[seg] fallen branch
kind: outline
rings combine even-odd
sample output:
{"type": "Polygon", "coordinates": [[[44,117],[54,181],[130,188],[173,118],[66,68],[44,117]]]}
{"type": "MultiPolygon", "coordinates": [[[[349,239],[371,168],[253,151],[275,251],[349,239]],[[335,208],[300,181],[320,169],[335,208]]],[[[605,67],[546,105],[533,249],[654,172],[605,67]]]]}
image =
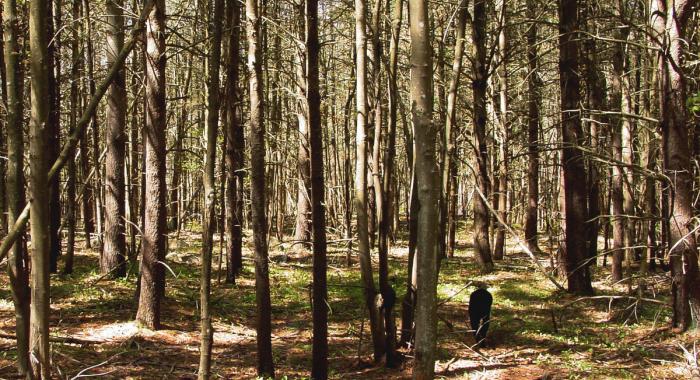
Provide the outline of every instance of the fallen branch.
{"type": "Polygon", "coordinates": [[[561,309],[566,308],[574,304],[584,300],[601,299],[609,299],[612,303],[612,300],[617,299],[629,299],[637,301],[641,301],[645,302],[652,303],[667,307],[671,307],[667,303],[654,299],[645,298],[629,296],[621,296],[611,295],[609,296],[594,296],[580,297],[559,307],[561,309]]]}
{"type": "MultiPolygon", "coordinates": [[[[108,88],[117,75],[136,43],[144,28],[146,20],[154,4],[153,0],[148,0],[145,4],[143,10],[122,49],[94,94],[72,133],[68,136],[67,140],[58,157],[51,167],[48,173],[48,178],[49,182],[58,176],[61,170],[73,153],[79,141],[97,108],[102,98],[106,93],[108,88]]],[[[25,206],[5,238],[0,245],[0,262],[5,257],[12,246],[22,233],[29,219],[31,199],[25,206]]]]}

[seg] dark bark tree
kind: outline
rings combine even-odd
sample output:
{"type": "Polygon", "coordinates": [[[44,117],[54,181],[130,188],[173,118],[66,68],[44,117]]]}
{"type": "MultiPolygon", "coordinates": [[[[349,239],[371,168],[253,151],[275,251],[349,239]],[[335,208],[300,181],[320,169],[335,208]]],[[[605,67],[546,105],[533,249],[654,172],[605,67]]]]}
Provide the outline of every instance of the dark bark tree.
{"type": "Polygon", "coordinates": [[[165,0],[154,0],[154,6],[150,11],[146,26],[146,124],[144,130],[145,154],[145,184],[144,223],[141,252],[142,259],[141,263],[140,292],[136,321],[150,329],[159,329],[161,325],[161,303],[165,289],[165,269],[163,263],[165,259],[167,247],[166,236],[166,199],[167,193],[165,181],[166,145],[165,132],[166,122],[165,83],[165,0]]]}
{"type": "Polygon", "coordinates": [[[668,242],[672,282],[673,327],[683,332],[692,326],[697,330],[700,311],[700,272],[698,268],[698,254],[696,237],[693,230],[693,186],[692,171],[690,167],[689,126],[686,105],[687,98],[684,73],[682,72],[683,50],[687,22],[695,10],[693,1],[684,0],[678,1],[658,0],[652,4],[651,23],[659,44],[658,75],[660,93],[659,102],[661,121],[664,173],[670,178],[671,193],[667,200],[670,222],[668,242]]]}
{"type": "Polygon", "coordinates": [[[539,184],[539,149],[540,107],[542,83],[539,72],[538,55],[538,22],[536,18],[535,0],[528,0],[527,4],[528,14],[532,19],[527,31],[528,90],[528,162],[528,190],[525,229],[525,238],[529,249],[533,252],[539,252],[538,235],[539,184]]]}
{"type": "MultiPolygon", "coordinates": [[[[489,162],[486,138],[486,125],[487,117],[486,110],[487,64],[487,55],[486,20],[487,16],[485,0],[475,0],[472,27],[473,55],[472,79],[473,97],[473,115],[475,146],[476,150],[475,155],[477,163],[477,176],[476,180],[479,191],[488,199],[490,192],[490,182],[488,170],[489,162]]],[[[476,252],[476,257],[483,271],[488,272],[493,270],[493,264],[489,239],[490,218],[488,208],[482,197],[474,196],[474,245],[476,252]]]]}
{"type": "MultiPolygon", "coordinates": [[[[48,58],[51,63],[48,78],[48,99],[51,104],[49,114],[48,125],[47,160],[49,164],[55,161],[58,157],[61,144],[60,139],[60,104],[61,62],[60,58],[61,34],[55,32],[61,29],[61,0],[48,0],[48,9],[47,35],[49,39],[48,52],[48,58]]],[[[58,260],[61,255],[61,238],[60,229],[61,225],[60,178],[56,176],[50,180],[49,205],[50,240],[50,273],[56,273],[58,266],[58,260]]]]}
{"type": "MultiPolygon", "coordinates": [[[[504,222],[508,223],[508,198],[509,194],[508,190],[509,152],[508,146],[509,132],[510,128],[508,118],[508,58],[507,44],[508,42],[506,33],[508,24],[506,0],[499,0],[497,3],[500,20],[499,25],[500,29],[497,48],[500,70],[498,88],[499,105],[498,124],[498,131],[499,161],[498,172],[496,178],[498,182],[498,190],[494,195],[497,200],[496,205],[498,211],[498,215],[504,222]]],[[[494,243],[494,249],[493,260],[502,260],[504,256],[505,244],[505,226],[497,222],[494,243]]]]}
{"type": "MultiPolygon", "coordinates": [[[[24,109],[23,96],[24,82],[23,75],[22,54],[19,43],[20,33],[20,18],[23,12],[23,8],[18,6],[17,0],[9,0],[4,2],[3,9],[4,58],[6,81],[3,93],[7,99],[7,112],[5,118],[5,126],[7,137],[8,162],[6,176],[6,192],[8,213],[7,222],[8,227],[13,226],[23,209],[25,202],[25,195],[23,127],[22,117],[24,109]]],[[[29,368],[29,325],[30,321],[29,308],[29,284],[28,257],[23,239],[19,239],[12,247],[8,259],[8,271],[15,312],[15,333],[17,337],[17,361],[18,373],[23,376],[27,374],[29,368]]]]}
{"type": "Polygon", "coordinates": [[[589,270],[590,261],[587,254],[586,236],[580,232],[584,231],[587,218],[587,197],[584,158],[580,147],[583,140],[583,134],[580,113],[579,53],[578,30],[578,0],[559,0],[559,41],[560,45],[559,60],[561,96],[561,116],[562,156],[564,186],[565,226],[565,264],[569,292],[577,294],[589,294],[593,292],[589,270]]]}
{"type": "MultiPolygon", "coordinates": [[[[104,233],[102,254],[100,258],[100,269],[103,274],[110,273],[115,277],[123,277],[126,273],[125,209],[124,169],[126,134],[126,110],[127,102],[125,70],[121,68],[111,85],[107,95],[106,131],[105,133],[107,150],[106,155],[105,188],[105,212],[104,233]]],[[[124,4],[123,0],[106,0],[107,22],[107,38],[106,51],[108,64],[112,65],[124,44],[124,19],[123,12],[124,4]]]]}
{"type": "Polygon", "coordinates": [[[419,380],[433,378],[437,336],[437,284],[438,240],[436,226],[439,222],[439,213],[438,196],[440,187],[435,145],[437,133],[433,120],[433,76],[432,53],[430,41],[430,17],[426,0],[409,0],[409,19],[411,42],[410,60],[411,64],[411,83],[410,87],[411,109],[414,128],[415,153],[415,179],[417,183],[418,197],[421,206],[418,215],[418,222],[416,254],[417,300],[415,315],[416,326],[415,341],[415,361],[412,378],[419,380]]]}
{"type": "MultiPolygon", "coordinates": [[[[403,0],[392,0],[391,5],[391,19],[389,57],[389,66],[387,71],[388,83],[389,109],[387,139],[387,149],[384,159],[384,173],[381,189],[383,193],[382,209],[380,214],[379,227],[379,248],[380,252],[384,251],[386,256],[386,264],[388,264],[389,237],[391,230],[392,214],[399,211],[394,209],[396,202],[394,188],[396,182],[394,168],[394,161],[396,153],[396,130],[399,93],[397,84],[399,44],[399,35],[401,30],[403,7],[403,0]]],[[[398,358],[396,352],[396,344],[397,334],[393,306],[386,303],[383,307],[386,339],[385,348],[387,356],[386,361],[387,367],[395,367],[398,363],[398,358]]],[[[388,280],[388,265],[386,265],[386,271],[383,275],[386,280],[382,281],[382,274],[380,268],[380,289],[384,299],[395,297],[395,292],[388,280]]]]}
{"type": "Polygon", "coordinates": [[[322,380],[328,378],[328,329],[326,236],[324,164],[323,155],[323,130],[321,124],[321,104],[319,78],[319,54],[320,48],[318,28],[318,0],[306,0],[306,62],[307,66],[306,99],[309,118],[309,127],[311,162],[311,190],[313,241],[313,339],[312,353],[313,359],[311,378],[322,380]]]}
{"type": "MultiPolygon", "coordinates": [[[[73,273],[73,269],[75,246],[76,220],[76,174],[76,168],[75,157],[71,156],[68,160],[66,194],[66,222],[67,226],[66,253],[64,260],[64,274],[69,274],[73,273]]],[[[78,28],[72,28],[71,43],[71,56],[72,60],[71,71],[69,134],[74,133],[77,123],[79,103],[80,101],[78,91],[81,65],[80,54],[81,54],[78,28]]],[[[80,17],[80,1],[73,1],[71,13],[73,22],[77,22],[80,17]]]]}
{"type": "Polygon", "coordinates": [[[251,213],[254,243],[255,259],[256,292],[257,312],[256,320],[257,342],[257,367],[259,376],[268,377],[274,377],[271,336],[271,311],[270,288],[268,258],[266,202],[265,191],[265,130],[262,68],[263,60],[262,39],[262,24],[257,0],[246,0],[246,28],[248,48],[249,99],[250,103],[249,138],[251,149],[251,213]]]}
{"type": "Polygon", "coordinates": [[[49,316],[50,312],[49,285],[51,235],[49,196],[50,196],[48,171],[50,166],[48,147],[51,130],[49,123],[49,116],[55,103],[45,100],[50,99],[50,58],[48,50],[48,35],[51,11],[51,2],[44,0],[32,0],[30,4],[29,31],[31,90],[30,145],[30,159],[31,233],[32,248],[31,261],[31,292],[29,352],[31,377],[35,379],[51,379],[49,335],[49,316]]]}
{"type": "Polygon", "coordinates": [[[227,143],[225,151],[227,171],[226,176],[225,208],[226,212],[226,249],[228,261],[226,283],[234,283],[236,274],[241,268],[242,232],[241,234],[242,211],[243,174],[241,170],[243,166],[243,127],[239,118],[239,80],[240,44],[239,40],[241,32],[240,17],[240,8],[237,2],[233,0],[229,0],[227,5],[228,33],[228,55],[226,97],[226,113],[225,134],[227,143]]]}

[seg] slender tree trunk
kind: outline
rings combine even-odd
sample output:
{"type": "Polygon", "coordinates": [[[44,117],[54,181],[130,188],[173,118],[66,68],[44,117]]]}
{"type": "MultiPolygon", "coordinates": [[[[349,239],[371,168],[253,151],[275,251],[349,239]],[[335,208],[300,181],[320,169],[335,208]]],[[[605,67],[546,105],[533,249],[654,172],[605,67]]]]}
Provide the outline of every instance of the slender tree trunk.
{"type": "MultiPolygon", "coordinates": [[[[101,250],[103,229],[102,224],[103,219],[102,214],[102,198],[100,189],[101,187],[101,166],[99,160],[100,152],[99,143],[98,120],[96,111],[92,116],[92,147],[91,152],[94,174],[90,194],[94,204],[94,215],[91,210],[90,218],[93,218],[92,231],[96,232],[97,248],[101,250]]],[[[88,0],[83,0],[83,10],[86,20],[84,23],[84,31],[86,38],[86,47],[85,56],[87,72],[87,79],[89,86],[89,94],[90,98],[94,97],[96,90],[94,75],[94,58],[92,40],[92,34],[93,30],[90,9],[90,4],[88,0]]],[[[88,176],[89,168],[86,156],[84,166],[84,176],[88,176]]],[[[87,149],[85,149],[85,157],[87,154],[87,149]]],[[[86,238],[89,242],[89,234],[86,238]]],[[[87,132],[84,138],[87,139],[87,132]]],[[[90,181],[86,177],[85,181],[90,181]]],[[[92,243],[88,243],[89,248],[92,243]]],[[[86,224],[86,232],[88,226],[86,224]]],[[[87,140],[85,144],[87,146],[87,140]]]]}
{"type": "Polygon", "coordinates": [[[486,41],[486,0],[475,0],[474,9],[474,17],[472,27],[473,53],[474,51],[472,84],[473,92],[473,116],[477,166],[477,185],[484,197],[474,196],[474,244],[477,259],[483,271],[488,272],[493,271],[493,264],[489,239],[489,231],[490,221],[489,212],[484,200],[489,198],[490,184],[488,169],[489,160],[486,138],[486,90],[487,84],[486,41]]]}
{"type": "Polygon", "coordinates": [[[527,203],[525,227],[525,239],[530,250],[534,252],[539,252],[538,237],[539,184],[539,153],[540,105],[542,84],[539,76],[537,47],[538,41],[538,23],[535,19],[536,15],[535,0],[528,0],[527,4],[528,14],[533,20],[530,24],[527,33],[528,84],[528,178],[527,203]]]}
{"type": "Polygon", "coordinates": [[[263,96],[262,67],[263,52],[261,48],[262,38],[262,24],[256,0],[246,0],[246,27],[248,46],[249,95],[250,101],[250,130],[249,139],[251,147],[251,214],[254,239],[257,312],[257,359],[258,375],[265,377],[274,377],[274,370],[271,339],[271,305],[268,260],[266,204],[265,195],[265,132],[263,96]]]}
{"type": "Polygon", "coordinates": [[[216,225],[216,181],[215,176],[219,113],[219,73],[221,54],[221,39],[223,8],[223,0],[213,0],[206,6],[206,17],[209,21],[207,33],[210,41],[208,49],[207,70],[207,76],[206,151],[204,167],[204,209],[202,238],[203,242],[201,259],[202,263],[202,268],[200,284],[201,320],[200,360],[198,375],[199,379],[208,379],[210,375],[213,334],[213,328],[211,322],[211,311],[210,302],[213,240],[213,236],[216,225]]]}
{"type": "Polygon", "coordinates": [[[588,256],[586,244],[586,236],[580,232],[585,230],[585,224],[587,217],[587,197],[584,161],[583,153],[578,147],[583,140],[579,107],[580,99],[578,71],[579,45],[577,38],[578,22],[578,0],[559,0],[559,11],[560,51],[559,58],[561,99],[561,130],[563,145],[562,151],[565,207],[565,261],[569,291],[576,294],[591,294],[592,290],[588,256]]]}
{"type": "Polygon", "coordinates": [[[357,111],[356,138],[355,187],[354,203],[356,211],[358,236],[358,247],[360,263],[361,276],[364,289],[365,305],[369,312],[370,326],[374,351],[374,360],[379,361],[384,354],[384,337],[381,316],[375,302],[377,292],[374,283],[370,251],[368,221],[367,204],[367,121],[368,112],[366,88],[367,69],[366,4],[366,0],[355,0],[355,20],[356,32],[355,36],[356,48],[356,107],[357,111]]]}
{"type": "MultiPolygon", "coordinates": [[[[126,110],[127,102],[125,70],[121,68],[111,85],[107,95],[106,136],[107,151],[106,157],[105,196],[105,217],[103,247],[102,254],[100,258],[100,269],[103,274],[111,273],[115,277],[122,277],[126,275],[125,255],[126,257],[125,224],[124,162],[125,156],[126,130],[126,110]]],[[[106,0],[107,24],[107,37],[106,52],[108,65],[112,65],[124,44],[124,21],[123,12],[124,4],[123,0],[106,0]]]]}
{"type": "Polygon", "coordinates": [[[144,211],[144,221],[141,252],[141,274],[139,303],[136,318],[137,322],[151,329],[159,329],[161,325],[161,301],[164,295],[165,287],[164,261],[167,249],[166,235],[167,230],[166,221],[166,145],[165,133],[166,123],[165,80],[165,0],[154,0],[154,6],[150,11],[146,26],[146,124],[144,130],[145,156],[144,166],[145,172],[144,190],[145,194],[144,211]]]}
{"type": "Polygon", "coordinates": [[[240,173],[241,165],[237,156],[237,148],[240,144],[236,131],[242,128],[239,121],[238,110],[239,93],[238,84],[239,78],[240,46],[239,42],[240,32],[240,9],[236,0],[228,0],[227,6],[228,42],[228,62],[226,75],[227,79],[226,94],[226,116],[225,131],[227,143],[225,151],[227,171],[226,178],[225,208],[226,212],[226,249],[228,261],[226,283],[235,283],[235,278],[238,267],[237,257],[240,257],[241,222],[239,218],[239,209],[237,201],[239,187],[243,186],[240,173]]]}
{"type": "MultiPolygon", "coordinates": [[[[309,243],[311,239],[311,215],[312,209],[311,202],[310,153],[309,138],[310,134],[309,127],[309,110],[305,100],[299,100],[298,105],[297,117],[298,123],[298,133],[297,168],[297,200],[296,221],[294,239],[295,247],[304,250],[310,248],[309,243]]],[[[299,51],[296,55],[297,92],[300,99],[304,99],[306,95],[306,52],[299,51]]],[[[295,5],[298,9],[300,14],[300,24],[299,32],[300,38],[304,38],[304,29],[303,22],[305,18],[305,7],[306,0],[298,0],[295,5]]]]}
{"type": "MultiPolygon", "coordinates": [[[[501,29],[498,38],[498,55],[500,59],[500,66],[501,70],[499,88],[499,119],[498,117],[500,139],[499,144],[500,161],[499,172],[497,177],[499,190],[497,194],[499,216],[503,221],[508,222],[508,175],[509,165],[508,140],[509,136],[508,111],[508,60],[506,28],[507,28],[507,13],[506,0],[499,0],[500,25],[501,29]]],[[[502,260],[504,256],[505,244],[505,228],[502,224],[498,223],[496,227],[496,235],[494,241],[494,260],[502,260]]]]}
{"type": "Polygon", "coordinates": [[[213,341],[213,329],[211,321],[211,310],[210,303],[213,237],[216,226],[216,181],[215,174],[220,102],[220,83],[219,78],[221,55],[222,27],[224,8],[224,0],[210,0],[206,10],[208,22],[208,34],[210,39],[209,54],[207,62],[207,109],[206,132],[206,151],[204,171],[204,183],[205,203],[203,221],[203,242],[201,258],[202,268],[200,284],[201,321],[200,359],[198,376],[199,380],[210,379],[211,355],[213,341]]]}
{"type": "MultiPolygon", "coordinates": [[[[50,107],[48,123],[47,161],[49,164],[55,161],[58,157],[61,144],[60,139],[60,99],[61,65],[60,54],[61,34],[54,33],[61,29],[61,0],[48,0],[48,11],[47,34],[49,39],[48,54],[50,65],[48,80],[48,98],[51,103],[50,107]]],[[[50,270],[52,274],[58,271],[58,259],[61,255],[61,236],[60,232],[61,220],[60,187],[60,176],[56,176],[48,182],[50,187],[49,194],[50,252],[50,270]]]]}
{"type": "Polygon", "coordinates": [[[411,64],[411,84],[410,88],[416,152],[415,163],[415,174],[419,201],[421,205],[418,216],[416,271],[417,280],[416,329],[415,361],[412,378],[420,380],[433,378],[437,335],[437,281],[438,237],[435,227],[439,222],[439,175],[435,147],[437,131],[433,122],[433,87],[432,78],[433,72],[429,25],[430,21],[427,0],[409,0],[411,48],[410,60],[411,64]]]}
{"type": "MultiPolygon", "coordinates": [[[[73,271],[73,264],[75,245],[76,215],[76,166],[74,154],[68,160],[66,195],[66,208],[67,240],[64,273],[70,275],[73,271]]],[[[79,37],[78,28],[72,28],[71,43],[72,64],[71,69],[70,102],[70,117],[69,122],[70,134],[74,133],[77,122],[79,103],[78,85],[80,80],[80,71],[81,67],[79,37]]],[[[80,1],[74,1],[72,5],[72,21],[75,22],[80,18],[80,1]]]]}
{"type": "MultiPolygon", "coordinates": [[[[22,117],[24,109],[23,102],[23,90],[24,86],[22,62],[22,56],[19,44],[20,27],[19,23],[23,9],[19,7],[16,0],[6,0],[3,7],[4,58],[6,77],[6,85],[3,89],[3,94],[7,95],[7,110],[5,124],[7,137],[8,159],[6,178],[6,191],[8,211],[7,223],[8,227],[13,225],[21,213],[25,203],[24,153],[22,117]]],[[[29,368],[29,309],[30,305],[28,259],[24,239],[19,239],[11,249],[8,259],[8,271],[15,312],[15,331],[17,338],[17,368],[20,375],[26,375],[29,368]]]]}
{"type": "MultiPolygon", "coordinates": [[[[391,5],[391,20],[389,56],[388,81],[389,109],[387,141],[387,149],[384,159],[384,173],[382,189],[384,197],[382,204],[381,217],[379,225],[379,248],[387,251],[387,265],[388,261],[389,234],[391,230],[392,214],[399,212],[394,210],[397,195],[394,190],[396,174],[394,168],[394,157],[396,153],[396,130],[399,95],[397,81],[399,44],[399,37],[402,21],[403,0],[392,0],[391,5]]],[[[387,367],[394,367],[399,363],[395,352],[397,335],[393,306],[385,304],[383,308],[386,337],[387,367]]],[[[395,291],[386,280],[381,289],[384,298],[391,297],[396,298],[395,291]]],[[[388,276],[388,264],[387,266],[387,278],[388,276]]]]}
{"type": "MultiPolygon", "coordinates": [[[[455,35],[454,58],[452,66],[452,75],[447,96],[446,121],[444,135],[446,148],[443,150],[442,181],[442,192],[440,213],[441,217],[441,225],[444,225],[443,231],[447,232],[446,236],[441,236],[441,239],[447,239],[446,247],[447,251],[444,256],[452,257],[454,253],[454,247],[451,243],[451,239],[449,231],[453,230],[455,226],[450,226],[450,210],[452,200],[451,195],[452,189],[455,185],[452,170],[454,166],[456,147],[455,145],[457,133],[454,129],[457,125],[456,115],[457,107],[457,94],[462,68],[462,61],[464,53],[465,35],[466,23],[469,15],[468,8],[468,4],[466,0],[461,0],[457,16],[457,22],[455,26],[455,35]]],[[[454,224],[454,217],[451,221],[454,224]]]]}
{"type": "MultiPolygon", "coordinates": [[[[590,37],[585,40],[582,55],[586,80],[586,100],[589,111],[588,118],[591,120],[587,123],[590,142],[590,150],[595,154],[599,154],[600,124],[608,120],[597,116],[594,113],[608,109],[605,100],[607,96],[605,76],[600,74],[599,59],[596,38],[590,37]]],[[[598,250],[598,238],[600,231],[601,208],[600,203],[600,177],[598,164],[590,158],[587,163],[588,171],[588,221],[587,225],[588,257],[597,264],[598,250]]],[[[593,25],[587,24],[595,24],[595,11],[597,6],[590,2],[585,5],[584,12],[589,20],[585,20],[587,30],[595,30],[593,25]]]]}
{"type": "Polygon", "coordinates": [[[320,48],[318,32],[318,0],[306,0],[306,59],[307,67],[306,100],[309,118],[309,123],[311,158],[311,193],[313,213],[313,342],[312,352],[313,360],[311,378],[322,380],[328,378],[328,341],[327,272],[325,217],[325,186],[323,168],[323,130],[321,124],[321,103],[319,87],[319,52],[320,48]]]}
{"type": "Polygon", "coordinates": [[[31,0],[30,5],[29,29],[31,90],[30,145],[30,164],[31,226],[32,253],[31,258],[31,296],[29,354],[34,359],[30,361],[32,377],[36,379],[50,379],[49,315],[50,311],[49,284],[51,231],[49,198],[50,194],[48,174],[49,164],[48,144],[52,127],[48,124],[51,108],[56,104],[45,101],[50,98],[50,62],[48,48],[48,25],[51,21],[50,2],[45,0],[31,0]]]}
{"type": "Polygon", "coordinates": [[[668,243],[671,249],[669,254],[672,280],[673,327],[683,331],[693,327],[698,330],[698,317],[700,313],[700,272],[698,268],[698,254],[696,238],[692,230],[693,209],[692,204],[694,197],[692,186],[693,181],[690,160],[688,121],[686,102],[685,77],[681,71],[683,58],[682,46],[685,39],[685,27],[694,10],[694,2],[686,0],[676,1],[658,0],[653,4],[651,23],[658,39],[662,44],[658,63],[660,92],[659,101],[660,108],[664,165],[664,173],[670,178],[671,192],[667,199],[670,220],[668,243]]]}

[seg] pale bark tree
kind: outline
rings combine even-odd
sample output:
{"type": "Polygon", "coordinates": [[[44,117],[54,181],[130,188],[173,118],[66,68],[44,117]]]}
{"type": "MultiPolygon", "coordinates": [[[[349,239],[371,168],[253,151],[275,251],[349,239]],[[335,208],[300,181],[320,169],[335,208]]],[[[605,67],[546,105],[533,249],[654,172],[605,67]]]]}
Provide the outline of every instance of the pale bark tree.
{"type": "Polygon", "coordinates": [[[375,300],[377,293],[374,282],[370,251],[367,199],[367,158],[368,154],[367,141],[367,121],[368,117],[367,94],[367,50],[366,19],[367,9],[366,0],[355,0],[355,6],[356,80],[356,149],[354,206],[356,211],[359,255],[361,276],[364,289],[365,307],[368,308],[375,361],[379,361],[384,354],[384,336],[381,316],[377,307],[375,300]]]}
{"type": "Polygon", "coordinates": [[[409,19],[411,42],[410,60],[411,64],[411,82],[410,89],[411,111],[414,128],[415,150],[415,176],[417,193],[421,207],[418,213],[418,221],[416,254],[417,300],[415,315],[416,326],[415,341],[415,361],[412,378],[419,380],[433,378],[437,336],[437,284],[438,238],[435,226],[439,224],[439,173],[435,149],[437,132],[433,120],[433,75],[432,52],[430,41],[430,19],[427,0],[409,0],[409,19]]]}

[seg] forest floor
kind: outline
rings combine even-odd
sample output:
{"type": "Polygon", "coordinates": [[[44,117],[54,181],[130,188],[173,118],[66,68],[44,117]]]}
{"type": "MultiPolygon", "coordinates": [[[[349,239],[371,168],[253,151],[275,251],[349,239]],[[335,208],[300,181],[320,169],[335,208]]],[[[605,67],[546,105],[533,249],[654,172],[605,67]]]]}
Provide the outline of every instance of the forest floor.
{"type": "MultiPolygon", "coordinates": [[[[455,257],[443,262],[439,282],[439,332],[436,368],[439,378],[538,379],[583,378],[688,378],[697,373],[696,335],[674,335],[668,328],[671,310],[663,304],[668,301],[669,279],[663,272],[646,278],[643,298],[659,301],[637,301],[638,291],[629,292],[627,285],[611,285],[608,268],[594,268],[596,299],[580,299],[557,290],[518,247],[509,244],[505,260],[498,262],[494,274],[480,274],[467,236],[460,236],[455,257]],[[489,346],[479,351],[473,349],[474,339],[468,330],[467,303],[473,286],[466,287],[470,281],[486,281],[494,297],[489,346]],[[628,298],[599,298],[613,295],[632,296],[628,298]]],[[[173,273],[167,273],[167,293],[162,314],[164,329],[157,331],[142,330],[133,323],[135,277],[116,280],[102,279],[97,271],[98,251],[82,249],[77,252],[75,273],[70,276],[52,275],[51,306],[52,357],[56,378],[74,379],[88,376],[109,379],[196,379],[199,342],[199,233],[193,233],[170,239],[169,265],[173,273]]],[[[331,379],[410,379],[410,359],[399,370],[372,366],[368,324],[360,322],[366,318],[357,264],[348,269],[343,247],[329,247],[329,334],[331,379]]],[[[273,344],[276,373],[280,379],[308,378],[311,356],[311,313],[308,289],[311,277],[311,256],[294,254],[288,261],[278,260],[290,244],[273,241],[271,245],[271,287],[273,307],[273,344]]],[[[213,278],[214,351],[213,378],[238,379],[255,378],[256,366],[254,273],[249,249],[245,251],[245,270],[235,285],[226,285],[215,269],[213,278]]],[[[12,378],[15,354],[13,308],[4,264],[0,278],[0,378],[12,378]]],[[[391,271],[399,297],[405,293],[406,241],[399,241],[390,256],[391,271]]],[[[542,264],[549,265],[548,257],[541,256],[542,264]]],[[[396,310],[398,327],[400,310],[396,310]]],[[[216,251],[214,268],[218,265],[216,251]]]]}

